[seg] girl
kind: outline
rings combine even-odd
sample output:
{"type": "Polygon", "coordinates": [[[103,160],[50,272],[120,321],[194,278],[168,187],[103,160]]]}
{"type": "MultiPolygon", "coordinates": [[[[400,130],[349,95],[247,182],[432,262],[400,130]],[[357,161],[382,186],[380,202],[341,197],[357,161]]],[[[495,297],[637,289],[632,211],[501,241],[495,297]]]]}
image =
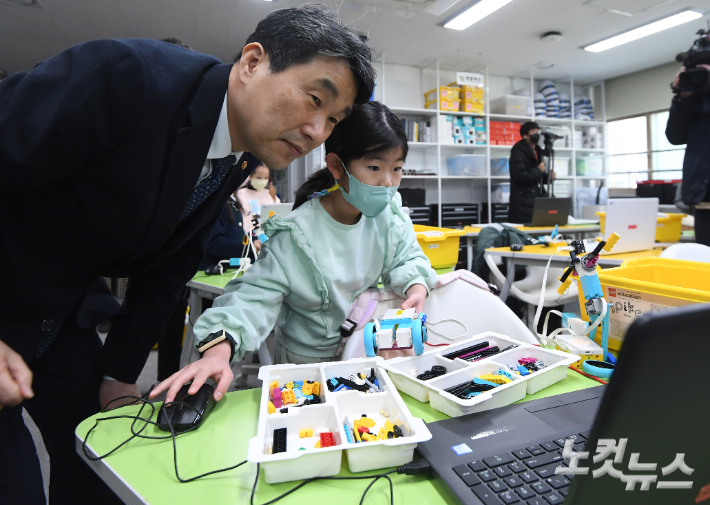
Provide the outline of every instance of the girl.
{"type": "MultiPolygon", "coordinates": [[[[276,190],[274,186],[270,184],[270,171],[268,167],[262,163],[254,169],[252,173],[248,178],[246,184],[235,193],[236,198],[241,208],[242,218],[242,224],[245,234],[251,233],[253,229],[251,207],[251,202],[253,201],[260,205],[281,203],[279,198],[276,195],[276,190]]],[[[254,245],[258,253],[262,244],[258,239],[254,238],[254,245]]]]}
{"type": "Polygon", "coordinates": [[[171,402],[183,384],[193,380],[189,393],[193,395],[209,376],[219,382],[213,396],[219,401],[232,381],[230,362],[241,360],[246,352],[256,350],[276,324],[275,363],[307,363],[338,360],[340,328],[358,295],[382,279],[386,288],[405,298],[402,309],[413,307],[421,313],[427,293],[436,283],[437,277],[417,242],[411,221],[403,212],[397,191],[408,149],[407,138],[400,121],[388,108],[376,101],[354,107],[352,114],[336,126],[325,144],[327,166],[309,178],[298,191],[293,212],[283,219],[272,218],[263,225],[270,238],[264,245],[258,261],[240,278],[228,284],[223,295],[194,323],[195,338],[203,359],[189,365],[162,383],[151,393],[152,397],[169,388],[166,400],[171,402]]]}

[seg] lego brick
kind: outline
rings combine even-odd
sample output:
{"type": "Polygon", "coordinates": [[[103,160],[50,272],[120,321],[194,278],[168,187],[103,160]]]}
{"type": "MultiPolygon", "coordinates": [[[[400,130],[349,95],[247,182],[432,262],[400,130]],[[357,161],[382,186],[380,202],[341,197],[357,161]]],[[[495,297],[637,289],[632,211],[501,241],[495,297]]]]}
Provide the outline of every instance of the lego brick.
{"type": "Polygon", "coordinates": [[[320,447],[328,447],[335,446],[335,441],[333,433],[329,432],[322,432],[324,433],[320,433],[320,447]]]}
{"type": "Polygon", "coordinates": [[[273,403],[276,408],[281,408],[282,404],[283,406],[282,390],[278,388],[274,388],[272,392],[273,403]]]}
{"type": "Polygon", "coordinates": [[[299,432],[299,437],[301,438],[305,438],[312,437],[313,435],[313,429],[301,429],[299,432]]]}
{"type": "Polygon", "coordinates": [[[293,403],[293,404],[297,403],[297,400],[293,390],[291,389],[285,389],[283,390],[282,391],[282,396],[283,404],[286,404],[293,403]]]}
{"type": "Polygon", "coordinates": [[[287,428],[275,429],[273,435],[273,447],[272,452],[274,454],[287,451],[287,428]]]}

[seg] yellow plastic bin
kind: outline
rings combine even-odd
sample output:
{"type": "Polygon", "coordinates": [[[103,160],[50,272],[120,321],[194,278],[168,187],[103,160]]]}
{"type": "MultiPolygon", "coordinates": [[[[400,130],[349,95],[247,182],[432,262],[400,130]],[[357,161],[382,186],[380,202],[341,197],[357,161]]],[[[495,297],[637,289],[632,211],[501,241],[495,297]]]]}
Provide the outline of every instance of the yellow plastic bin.
{"type": "MultiPolygon", "coordinates": [[[[628,327],[639,317],[647,312],[696,303],[710,303],[710,264],[658,257],[624,261],[621,267],[605,269],[597,269],[601,285],[610,310],[609,349],[619,350],[628,327]]],[[[579,289],[580,303],[585,318],[583,291],[579,289]]],[[[601,332],[597,332],[597,343],[601,340],[601,332]]]]}
{"type": "MultiPolygon", "coordinates": [[[[659,216],[657,219],[657,225],[655,239],[656,242],[679,242],[681,237],[682,227],[682,219],[687,215],[676,213],[671,213],[664,217],[659,216]]],[[[606,213],[603,211],[594,213],[600,217],[600,225],[602,236],[605,232],[605,217],[606,213]]]]}
{"type": "Polygon", "coordinates": [[[418,242],[426,256],[430,259],[432,268],[437,269],[442,269],[454,267],[458,263],[459,247],[459,237],[465,234],[464,230],[449,229],[414,224],[414,229],[418,242]]]}

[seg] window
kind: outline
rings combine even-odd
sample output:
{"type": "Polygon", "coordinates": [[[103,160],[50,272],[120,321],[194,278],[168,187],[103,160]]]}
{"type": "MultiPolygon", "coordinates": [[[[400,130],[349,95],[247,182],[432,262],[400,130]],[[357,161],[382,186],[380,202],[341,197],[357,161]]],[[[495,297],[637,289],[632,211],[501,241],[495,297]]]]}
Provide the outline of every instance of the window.
{"type": "Polygon", "coordinates": [[[685,146],[673,146],[666,139],[665,130],[669,112],[665,111],[625,119],[608,122],[609,156],[609,187],[635,188],[638,181],[653,179],[668,180],[681,178],[685,146]]]}

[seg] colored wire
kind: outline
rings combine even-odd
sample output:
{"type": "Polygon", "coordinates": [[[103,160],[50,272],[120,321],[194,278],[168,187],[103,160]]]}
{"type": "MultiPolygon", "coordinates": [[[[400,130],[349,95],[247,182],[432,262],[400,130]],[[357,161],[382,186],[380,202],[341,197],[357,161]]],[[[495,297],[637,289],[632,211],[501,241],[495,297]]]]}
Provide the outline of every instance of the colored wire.
{"type": "MultiPolygon", "coordinates": [[[[186,483],[194,481],[207,476],[235,469],[245,464],[246,460],[232,466],[207,472],[194,477],[184,479],[179,475],[177,459],[177,454],[176,437],[189,432],[195,430],[198,426],[176,433],[171,423],[169,423],[171,434],[164,436],[150,436],[141,434],[148,425],[160,426],[151,420],[155,411],[155,406],[145,398],[147,394],[142,397],[138,397],[131,395],[127,395],[116,398],[110,401],[102,411],[103,413],[113,403],[119,400],[130,398],[143,403],[137,415],[133,416],[129,415],[118,415],[95,419],[95,423],[88,431],[82,443],[82,449],[86,458],[92,461],[97,461],[108,457],[126,444],[131,440],[135,438],[141,438],[153,440],[159,440],[172,439],[173,451],[173,458],[175,474],[179,482],[186,483]],[[107,453],[96,457],[89,452],[86,445],[90,435],[99,424],[99,422],[117,419],[132,419],[131,428],[131,436],[112,449],[107,453]],[[146,404],[151,407],[151,412],[148,418],[140,417],[146,404]],[[135,425],[137,421],[141,421],[145,424],[136,432],[135,425]]],[[[181,404],[191,409],[197,413],[197,410],[193,406],[183,402],[177,401],[167,405],[181,404]]]]}
{"type": "Polygon", "coordinates": [[[601,383],[605,385],[609,383],[595,376],[586,373],[570,365],[569,368],[586,377],[601,383]]]}

